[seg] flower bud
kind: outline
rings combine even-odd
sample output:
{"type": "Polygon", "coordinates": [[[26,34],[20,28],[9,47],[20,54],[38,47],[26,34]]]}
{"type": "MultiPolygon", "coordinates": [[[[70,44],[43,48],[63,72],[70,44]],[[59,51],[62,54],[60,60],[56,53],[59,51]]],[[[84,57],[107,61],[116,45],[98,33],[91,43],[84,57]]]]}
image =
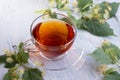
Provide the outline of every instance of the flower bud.
{"type": "Polygon", "coordinates": [[[105,11],[105,14],[109,14],[109,12],[106,8],[104,11],[105,11]]]}
{"type": "Polygon", "coordinates": [[[45,71],[42,71],[42,74],[40,75],[44,76],[45,75],[45,71]]]}
{"type": "Polygon", "coordinates": [[[6,56],[11,57],[14,53],[8,50],[4,50],[4,51],[6,55],[6,56]]]}
{"type": "Polygon", "coordinates": [[[56,7],[56,2],[53,0],[54,1],[50,1],[50,6],[51,8],[56,7]]]}
{"type": "Polygon", "coordinates": [[[109,46],[110,46],[110,42],[106,40],[104,40],[102,44],[104,47],[104,45],[109,46]]]}
{"type": "Polygon", "coordinates": [[[79,12],[79,8],[75,7],[77,8],[74,8],[74,12],[79,12]]]}
{"type": "Polygon", "coordinates": [[[6,60],[6,62],[11,63],[13,62],[13,59],[10,57],[9,56],[6,60]]]}
{"type": "Polygon", "coordinates": [[[72,3],[73,7],[77,7],[78,3],[77,0],[74,0],[72,3]]]}
{"type": "Polygon", "coordinates": [[[20,74],[22,74],[24,73],[24,69],[20,69],[19,73],[20,71],[20,74]]]}
{"type": "Polygon", "coordinates": [[[99,23],[104,24],[105,22],[105,20],[103,19],[99,19],[99,23]]]}
{"type": "Polygon", "coordinates": [[[111,16],[109,14],[105,14],[103,15],[104,19],[107,19],[111,16]]]}
{"type": "Polygon", "coordinates": [[[113,9],[109,6],[108,9],[110,11],[113,9]]]}
{"type": "Polygon", "coordinates": [[[104,74],[105,72],[108,68],[109,67],[105,64],[103,64],[99,66],[98,69],[100,72],[104,74]]]}
{"type": "Polygon", "coordinates": [[[99,11],[99,9],[95,9],[93,10],[96,15],[99,11]]]}

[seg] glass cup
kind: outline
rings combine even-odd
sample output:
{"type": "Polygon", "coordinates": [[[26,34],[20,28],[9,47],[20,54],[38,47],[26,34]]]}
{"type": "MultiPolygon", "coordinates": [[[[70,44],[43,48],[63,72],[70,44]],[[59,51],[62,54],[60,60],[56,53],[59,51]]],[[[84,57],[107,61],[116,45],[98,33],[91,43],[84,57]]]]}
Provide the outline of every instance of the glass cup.
{"type": "Polygon", "coordinates": [[[38,17],[32,22],[31,27],[30,26],[31,39],[25,42],[25,47],[29,53],[30,55],[30,61],[34,64],[36,65],[36,62],[42,64],[40,63],[44,63],[45,69],[55,71],[67,69],[75,65],[79,62],[82,63],[82,61],[80,61],[83,55],[83,51],[75,46],[73,46],[73,44],[75,41],[77,33],[77,30],[75,25],[72,20],[68,17],[62,14],[58,13],[53,13],[51,14],[44,14],[38,17]],[[71,48],[72,47],[74,48],[71,48]]]}
{"type": "Polygon", "coordinates": [[[76,35],[77,32],[76,27],[73,23],[71,19],[66,16],[62,14],[57,13],[54,13],[50,14],[44,14],[38,17],[32,22],[31,26],[30,31],[32,38],[32,40],[35,45],[38,49],[39,51],[40,49],[40,53],[42,56],[43,57],[50,60],[55,60],[59,59],[65,55],[67,54],[67,50],[69,50],[73,43],[75,39],[76,35]]]}

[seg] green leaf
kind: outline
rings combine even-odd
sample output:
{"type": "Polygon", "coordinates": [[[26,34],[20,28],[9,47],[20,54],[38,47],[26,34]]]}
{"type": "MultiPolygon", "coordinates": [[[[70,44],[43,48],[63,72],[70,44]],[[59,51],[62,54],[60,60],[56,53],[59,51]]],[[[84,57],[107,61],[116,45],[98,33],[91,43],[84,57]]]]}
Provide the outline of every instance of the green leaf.
{"type": "Polygon", "coordinates": [[[102,46],[101,47],[101,48],[96,49],[92,54],[92,55],[95,59],[97,61],[101,64],[116,64],[120,59],[120,49],[115,45],[111,43],[107,42],[103,42],[102,46]]]}
{"type": "Polygon", "coordinates": [[[16,62],[10,63],[8,63],[6,62],[4,67],[7,68],[11,68],[15,66],[16,64],[16,62]]]}
{"type": "Polygon", "coordinates": [[[41,74],[42,72],[35,68],[36,69],[31,69],[25,70],[25,71],[22,77],[23,79],[24,80],[44,80],[41,74]]]}
{"type": "Polygon", "coordinates": [[[27,63],[28,62],[29,54],[23,51],[23,52],[20,53],[22,58],[22,62],[25,63],[27,63]]]}
{"type": "Polygon", "coordinates": [[[20,52],[22,50],[23,50],[24,43],[22,42],[21,42],[18,47],[19,47],[20,52]]]}
{"type": "Polygon", "coordinates": [[[14,67],[17,63],[15,56],[16,55],[11,55],[11,57],[13,60],[13,62],[9,63],[5,60],[8,58],[6,55],[2,55],[1,57],[0,55],[0,63],[4,63],[5,64],[4,67],[6,68],[10,68],[14,67]]]}
{"type": "Polygon", "coordinates": [[[82,29],[87,30],[87,28],[85,24],[85,20],[84,19],[81,19],[77,20],[77,25],[78,29],[82,29]]]}
{"type": "Polygon", "coordinates": [[[93,0],[77,0],[78,2],[78,6],[80,10],[80,11],[84,11],[89,10],[90,7],[93,2],[93,0]]]}
{"type": "Polygon", "coordinates": [[[52,18],[53,18],[57,19],[57,15],[55,13],[51,13],[48,15],[52,18]]]}
{"type": "Polygon", "coordinates": [[[23,42],[22,44],[21,42],[19,45],[19,51],[17,55],[16,56],[16,60],[20,63],[27,63],[28,62],[29,54],[30,53],[25,52],[23,48],[24,46],[23,42]]]}
{"type": "Polygon", "coordinates": [[[18,63],[21,63],[22,61],[22,57],[19,52],[16,56],[16,59],[18,63]]]}
{"type": "Polygon", "coordinates": [[[9,69],[7,73],[4,75],[3,80],[18,80],[19,77],[18,72],[14,71],[11,72],[10,70],[12,69],[9,69]]]}
{"type": "Polygon", "coordinates": [[[12,80],[12,77],[10,72],[9,72],[5,74],[3,78],[3,80],[12,80]]]}
{"type": "Polygon", "coordinates": [[[108,45],[103,45],[102,48],[106,53],[113,61],[113,63],[115,63],[119,61],[120,59],[120,49],[115,45],[111,43],[108,45]]]}
{"type": "Polygon", "coordinates": [[[66,4],[67,2],[67,1],[64,3],[60,2],[62,1],[56,0],[55,0],[57,5],[56,7],[59,9],[63,8],[66,4]]]}
{"type": "Polygon", "coordinates": [[[113,68],[108,69],[107,71],[105,71],[104,75],[108,75],[114,72],[116,70],[113,68]]]}
{"type": "Polygon", "coordinates": [[[113,2],[114,3],[110,3],[110,5],[112,9],[110,12],[110,17],[116,16],[115,15],[118,9],[119,5],[119,3],[113,2]]]}
{"type": "Polygon", "coordinates": [[[0,64],[3,63],[5,63],[6,59],[6,55],[1,55],[0,58],[0,64]]]}
{"type": "Polygon", "coordinates": [[[99,48],[97,49],[91,54],[95,59],[95,60],[101,64],[108,64],[112,63],[112,62],[111,58],[108,57],[103,50],[104,49],[99,48]]]}
{"type": "Polygon", "coordinates": [[[117,72],[115,71],[105,76],[104,77],[102,80],[120,80],[120,74],[117,72]]]}
{"type": "Polygon", "coordinates": [[[21,51],[21,52],[17,54],[16,58],[19,63],[27,63],[28,62],[29,54],[23,51],[21,51]]]}
{"type": "Polygon", "coordinates": [[[113,30],[113,28],[112,30],[107,22],[103,23],[105,24],[101,24],[97,21],[93,20],[87,20],[89,21],[85,21],[85,25],[87,26],[85,26],[87,31],[95,35],[100,36],[105,36],[114,35],[113,30]]]}

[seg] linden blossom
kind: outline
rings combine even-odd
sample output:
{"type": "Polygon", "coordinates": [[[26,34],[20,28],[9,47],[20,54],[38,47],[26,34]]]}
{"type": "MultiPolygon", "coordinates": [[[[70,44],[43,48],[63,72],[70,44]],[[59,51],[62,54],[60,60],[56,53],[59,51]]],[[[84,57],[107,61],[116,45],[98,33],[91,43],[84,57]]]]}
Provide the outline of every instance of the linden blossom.
{"type": "MultiPolygon", "coordinates": [[[[23,48],[24,44],[23,46],[23,43],[20,43],[18,47],[17,45],[18,52],[12,52],[8,50],[5,50],[5,54],[0,56],[0,64],[5,64],[5,68],[9,69],[8,70],[8,72],[4,75],[3,80],[33,80],[31,79],[39,80],[43,80],[43,76],[41,76],[45,73],[42,73],[39,69],[35,68],[32,68],[25,65],[27,62],[28,64],[28,60],[29,56],[27,52],[26,54],[26,52],[23,48]],[[33,76],[36,75],[38,76],[33,76]],[[29,76],[28,74],[29,72],[29,76]]],[[[40,65],[43,66],[43,64],[40,65]]]]}
{"type": "Polygon", "coordinates": [[[87,31],[95,35],[100,36],[110,36],[115,35],[113,31],[113,29],[111,29],[109,24],[106,21],[112,17],[115,16],[116,13],[118,9],[119,3],[114,3],[116,2],[111,3],[107,2],[103,2],[99,4],[95,4],[94,5],[93,0],[86,0],[84,3],[84,0],[75,0],[71,3],[69,0],[67,1],[68,0],[63,1],[55,0],[49,0],[50,4],[50,6],[49,11],[50,9],[52,13],[53,8],[57,8],[59,10],[71,12],[71,15],[67,15],[71,18],[74,19],[75,22],[78,28],[78,29],[82,29],[87,31]],[[79,18],[79,19],[75,17],[74,16],[74,15],[81,16],[83,16],[79,18]],[[53,4],[57,4],[53,6],[55,7],[51,7],[51,5],[54,3],[53,2],[55,3],[53,4]],[[70,16],[73,15],[72,17],[70,16]],[[88,24],[90,25],[87,25],[88,24]],[[99,28],[100,27],[102,28],[99,28]]]}

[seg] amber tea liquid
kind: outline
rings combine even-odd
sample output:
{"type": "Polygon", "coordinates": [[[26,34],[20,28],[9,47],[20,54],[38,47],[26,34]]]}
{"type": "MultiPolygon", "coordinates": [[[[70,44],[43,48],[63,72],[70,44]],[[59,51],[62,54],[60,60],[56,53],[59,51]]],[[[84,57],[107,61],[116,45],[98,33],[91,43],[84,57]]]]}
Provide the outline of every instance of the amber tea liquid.
{"type": "Polygon", "coordinates": [[[37,24],[33,30],[32,34],[36,41],[36,46],[39,48],[43,55],[45,55],[45,56],[50,58],[52,57],[56,57],[60,55],[65,53],[71,46],[73,42],[72,38],[73,39],[75,35],[74,30],[72,27],[72,26],[65,22],[60,20],[54,19],[50,19],[52,20],[47,20],[37,24]],[[72,42],[70,44],[68,43],[72,40],[72,42]],[[68,44],[66,44],[67,42],[68,44]]]}

